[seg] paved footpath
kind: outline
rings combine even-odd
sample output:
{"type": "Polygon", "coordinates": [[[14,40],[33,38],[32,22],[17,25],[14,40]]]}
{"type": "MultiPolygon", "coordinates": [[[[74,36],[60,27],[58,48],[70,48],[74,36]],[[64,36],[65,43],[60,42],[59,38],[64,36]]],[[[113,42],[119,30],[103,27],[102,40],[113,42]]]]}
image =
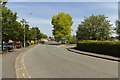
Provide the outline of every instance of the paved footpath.
{"type": "Polygon", "coordinates": [[[15,48],[14,52],[10,52],[6,53],[3,54],[2,57],[0,57],[1,58],[3,59],[1,60],[0,61],[2,65],[1,68],[2,66],[2,78],[16,78],[15,67],[15,65],[16,57],[21,53],[28,50],[29,49],[37,45],[38,44],[34,45],[33,45],[26,48],[16,49],[15,48]]]}

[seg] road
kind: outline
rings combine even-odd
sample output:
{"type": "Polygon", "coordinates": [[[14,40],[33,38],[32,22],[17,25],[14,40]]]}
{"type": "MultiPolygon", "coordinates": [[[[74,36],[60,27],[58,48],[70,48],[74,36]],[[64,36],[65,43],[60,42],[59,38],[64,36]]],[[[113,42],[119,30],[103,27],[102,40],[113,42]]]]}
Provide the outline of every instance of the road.
{"type": "Polygon", "coordinates": [[[67,51],[65,48],[57,45],[39,45],[18,56],[16,62],[16,68],[17,78],[118,78],[118,62],[106,60],[104,59],[97,58],[84,55],[82,55],[67,51]]]}
{"type": "Polygon", "coordinates": [[[0,68],[2,72],[0,75],[2,75],[2,78],[16,78],[15,64],[16,58],[19,54],[28,50],[34,47],[35,46],[37,45],[33,45],[25,48],[15,49],[13,50],[15,51],[11,52],[5,53],[1,55],[0,56],[0,65],[1,63],[0,68]]]}

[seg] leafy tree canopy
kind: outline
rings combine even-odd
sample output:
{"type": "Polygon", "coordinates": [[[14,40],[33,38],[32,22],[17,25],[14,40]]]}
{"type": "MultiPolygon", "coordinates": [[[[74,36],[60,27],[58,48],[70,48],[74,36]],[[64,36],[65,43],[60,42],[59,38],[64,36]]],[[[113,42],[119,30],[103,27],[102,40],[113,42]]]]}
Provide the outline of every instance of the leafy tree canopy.
{"type": "Polygon", "coordinates": [[[111,25],[109,20],[107,20],[107,17],[103,15],[95,15],[97,16],[93,15],[89,17],[87,17],[83,20],[85,21],[82,21],[78,28],[77,32],[76,30],[77,35],[77,39],[80,40],[104,40],[109,39],[111,32],[110,34],[111,25]]]}
{"type": "Polygon", "coordinates": [[[63,12],[62,12],[58,14],[53,16],[52,18],[52,22],[51,22],[53,26],[53,34],[56,39],[60,40],[62,38],[66,38],[68,41],[71,37],[71,31],[72,31],[71,27],[73,23],[72,18],[70,15],[63,12]]]}

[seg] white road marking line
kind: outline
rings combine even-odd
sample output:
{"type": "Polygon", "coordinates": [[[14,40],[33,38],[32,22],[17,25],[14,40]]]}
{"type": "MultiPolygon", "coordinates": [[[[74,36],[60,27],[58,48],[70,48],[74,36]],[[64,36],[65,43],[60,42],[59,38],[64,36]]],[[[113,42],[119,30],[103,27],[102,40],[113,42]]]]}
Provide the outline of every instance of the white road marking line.
{"type": "Polygon", "coordinates": [[[22,74],[25,79],[25,74],[23,72],[22,74]]]}
{"type": "Polygon", "coordinates": [[[32,78],[30,76],[27,78],[32,78]]]}

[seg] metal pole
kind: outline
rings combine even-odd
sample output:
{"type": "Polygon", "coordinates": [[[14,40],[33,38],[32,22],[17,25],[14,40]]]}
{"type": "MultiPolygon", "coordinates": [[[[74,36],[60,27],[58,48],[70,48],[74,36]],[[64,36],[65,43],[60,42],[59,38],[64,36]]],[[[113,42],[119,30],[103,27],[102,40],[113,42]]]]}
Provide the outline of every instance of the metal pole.
{"type": "Polygon", "coordinates": [[[118,3],[118,20],[120,20],[120,0],[118,3]]]}
{"type": "Polygon", "coordinates": [[[26,47],[26,40],[25,37],[26,39],[25,32],[25,23],[23,24],[24,26],[24,47],[26,47]]]}
{"type": "Polygon", "coordinates": [[[3,45],[2,32],[2,6],[0,4],[0,37],[1,47],[1,51],[3,51],[3,45]]]}

